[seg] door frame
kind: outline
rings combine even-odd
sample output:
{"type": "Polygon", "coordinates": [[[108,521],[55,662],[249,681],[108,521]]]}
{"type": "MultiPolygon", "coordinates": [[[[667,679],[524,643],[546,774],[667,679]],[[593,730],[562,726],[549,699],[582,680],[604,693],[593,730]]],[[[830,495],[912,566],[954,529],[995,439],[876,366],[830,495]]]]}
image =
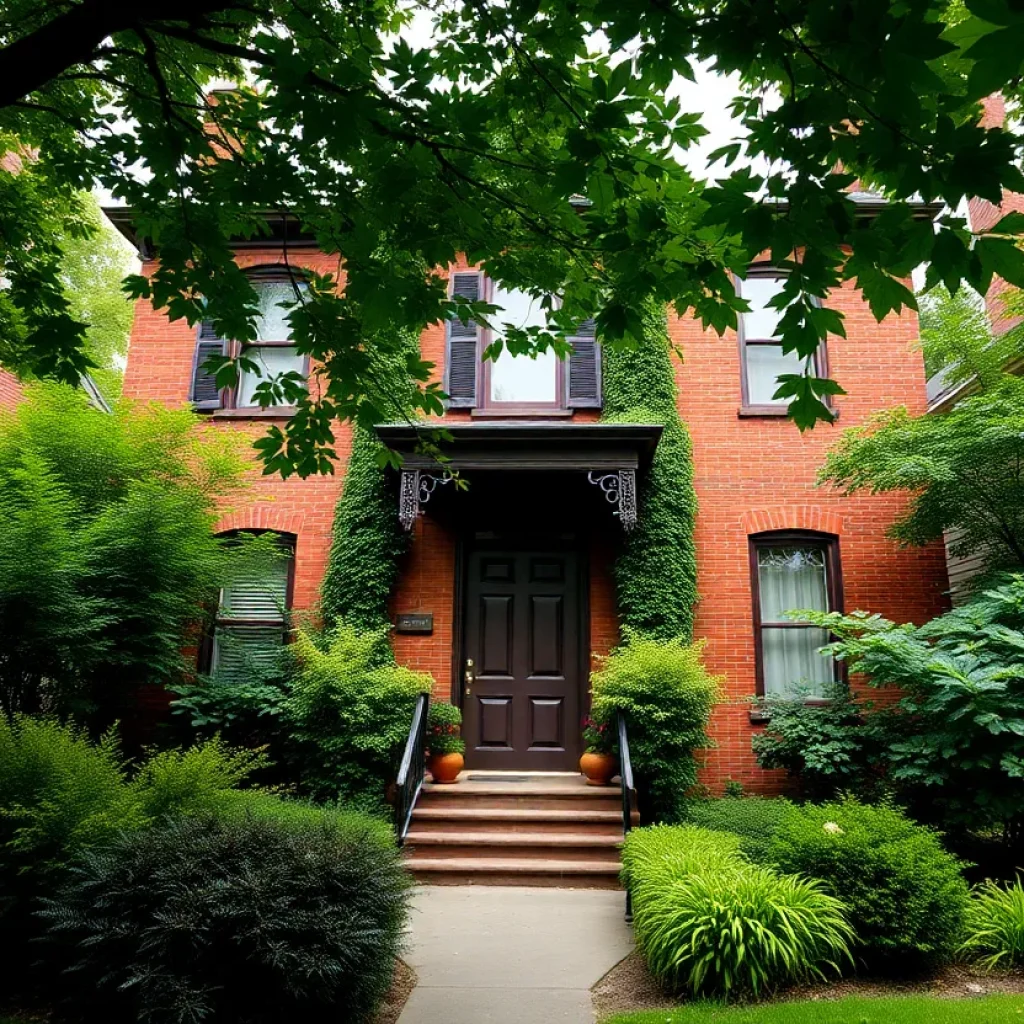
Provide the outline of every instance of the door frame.
{"type": "MultiPolygon", "coordinates": [[[[462,710],[464,706],[464,691],[463,668],[465,661],[465,599],[468,592],[468,550],[480,544],[492,543],[497,547],[515,548],[521,546],[524,551],[543,551],[539,540],[532,543],[512,537],[495,538],[493,542],[472,540],[460,532],[456,542],[454,562],[452,664],[450,701],[462,710]]],[[[572,542],[551,538],[550,545],[571,544],[577,556],[577,571],[576,575],[578,616],[577,631],[579,651],[577,676],[578,704],[581,715],[589,715],[591,644],[590,602],[589,598],[591,543],[589,533],[579,531],[572,542]]],[[[582,726],[579,721],[576,726],[578,753],[582,754],[582,726]]]]}

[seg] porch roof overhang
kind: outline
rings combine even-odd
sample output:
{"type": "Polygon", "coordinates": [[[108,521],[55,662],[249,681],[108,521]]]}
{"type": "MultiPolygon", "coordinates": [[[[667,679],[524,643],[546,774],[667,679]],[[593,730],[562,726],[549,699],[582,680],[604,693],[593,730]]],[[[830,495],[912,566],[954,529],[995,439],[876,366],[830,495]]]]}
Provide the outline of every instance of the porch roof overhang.
{"type": "Polygon", "coordinates": [[[638,515],[636,473],[649,466],[663,429],[659,424],[552,423],[548,422],[446,423],[437,421],[423,424],[381,424],[375,428],[380,441],[403,457],[397,515],[408,532],[439,485],[452,481],[452,473],[479,471],[518,472],[554,471],[586,473],[589,482],[599,488],[626,531],[635,527],[638,515]],[[447,436],[440,440],[430,439],[439,447],[442,461],[422,449],[422,442],[431,429],[443,429],[447,436]]]}
{"type": "Polygon", "coordinates": [[[374,428],[382,442],[403,457],[403,469],[426,471],[459,470],[537,471],[542,470],[610,471],[643,469],[650,463],[664,428],[659,424],[559,423],[543,422],[459,423],[432,421],[422,425],[382,424],[374,428]],[[438,446],[447,460],[442,466],[431,456],[419,450],[425,433],[432,428],[444,430],[450,437],[439,442],[438,446]]]}

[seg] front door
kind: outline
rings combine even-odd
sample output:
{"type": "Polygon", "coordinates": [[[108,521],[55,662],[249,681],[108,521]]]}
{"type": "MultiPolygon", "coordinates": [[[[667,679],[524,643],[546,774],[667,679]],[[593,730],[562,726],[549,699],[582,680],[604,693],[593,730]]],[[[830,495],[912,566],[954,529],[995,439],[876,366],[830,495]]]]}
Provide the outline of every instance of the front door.
{"type": "Polygon", "coordinates": [[[580,750],[580,670],[581,654],[579,556],[574,550],[515,550],[476,548],[468,554],[464,626],[463,703],[467,766],[476,769],[563,771],[576,770],[580,750]]]}

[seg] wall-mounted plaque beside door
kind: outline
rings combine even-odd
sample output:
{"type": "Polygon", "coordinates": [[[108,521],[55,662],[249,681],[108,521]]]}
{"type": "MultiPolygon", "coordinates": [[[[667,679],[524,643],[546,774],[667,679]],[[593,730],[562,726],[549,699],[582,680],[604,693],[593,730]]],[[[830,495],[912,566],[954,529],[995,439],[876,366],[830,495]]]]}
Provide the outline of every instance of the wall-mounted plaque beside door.
{"type": "Polygon", "coordinates": [[[400,634],[433,634],[433,613],[403,613],[396,616],[395,631],[400,634]]]}

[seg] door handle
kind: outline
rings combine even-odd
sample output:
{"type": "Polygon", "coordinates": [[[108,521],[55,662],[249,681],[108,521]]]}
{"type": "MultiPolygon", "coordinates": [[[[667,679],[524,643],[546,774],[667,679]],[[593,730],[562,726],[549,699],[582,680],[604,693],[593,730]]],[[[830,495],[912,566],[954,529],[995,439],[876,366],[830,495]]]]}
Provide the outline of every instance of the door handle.
{"type": "Polygon", "coordinates": [[[471,696],[471,689],[472,685],[475,680],[474,663],[473,659],[467,659],[465,664],[464,677],[464,696],[471,696]]]}

